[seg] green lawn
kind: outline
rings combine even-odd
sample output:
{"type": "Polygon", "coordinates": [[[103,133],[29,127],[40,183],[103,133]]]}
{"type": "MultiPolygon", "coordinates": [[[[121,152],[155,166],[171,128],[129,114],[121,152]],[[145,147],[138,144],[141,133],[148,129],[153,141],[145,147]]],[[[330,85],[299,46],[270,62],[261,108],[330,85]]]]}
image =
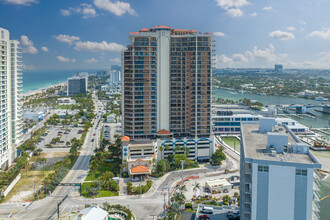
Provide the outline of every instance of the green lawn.
{"type": "Polygon", "coordinates": [[[235,150],[239,152],[240,150],[240,141],[235,137],[221,137],[222,140],[228,145],[234,149],[235,147],[235,150]]]}
{"type": "Polygon", "coordinates": [[[89,170],[89,172],[85,180],[86,181],[92,181],[98,179],[99,176],[103,173],[107,171],[109,171],[113,172],[115,176],[119,175],[120,167],[120,160],[118,158],[114,158],[114,161],[110,164],[101,164],[98,172],[95,173],[95,178],[89,170]]]}
{"type": "MultiPolygon", "coordinates": [[[[92,184],[92,182],[84,182],[82,185],[82,190],[81,192],[83,197],[87,198],[91,198],[91,196],[89,195],[87,195],[86,188],[91,186],[92,184]]],[[[118,192],[114,192],[106,190],[101,190],[100,192],[100,197],[105,197],[118,196],[119,194],[118,192]]],[[[98,197],[99,195],[95,195],[95,197],[98,197]]]]}
{"type": "Polygon", "coordinates": [[[73,105],[58,105],[57,108],[62,109],[71,109],[73,105]]]}

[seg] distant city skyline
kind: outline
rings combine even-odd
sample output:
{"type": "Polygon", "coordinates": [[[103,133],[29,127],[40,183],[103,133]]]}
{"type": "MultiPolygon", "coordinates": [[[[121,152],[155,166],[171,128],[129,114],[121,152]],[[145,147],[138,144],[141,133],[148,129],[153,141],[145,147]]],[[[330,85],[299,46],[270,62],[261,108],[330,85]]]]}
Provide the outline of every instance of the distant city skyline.
{"type": "Polygon", "coordinates": [[[20,40],[23,51],[24,70],[48,70],[86,68],[90,69],[109,68],[111,64],[120,64],[121,51],[128,43],[128,33],[141,28],[162,25],[178,28],[196,29],[202,32],[211,31],[216,41],[216,67],[260,67],[273,68],[275,63],[281,63],[286,68],[311,68],[330,69],[330,40],[330,21],[328,12],[330,2],[323,0],[316,1],[298,0],[285,1],[227,0],[203,0],[162,1],[142,0],[138,1],[126,0],[121,1],[107,0],[66,1],[62,0],[53,1],[31,0],[0,0],[0,15],[1,27],[10,31],[12,39],[20,40]]]}

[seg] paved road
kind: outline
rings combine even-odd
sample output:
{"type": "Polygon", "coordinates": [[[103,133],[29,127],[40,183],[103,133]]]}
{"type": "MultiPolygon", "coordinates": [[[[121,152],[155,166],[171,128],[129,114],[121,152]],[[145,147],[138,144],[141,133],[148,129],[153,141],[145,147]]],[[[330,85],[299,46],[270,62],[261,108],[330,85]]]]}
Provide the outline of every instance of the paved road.
{"type": "MultiPolygon", "coordinates": [[[[65,187],[61,186],[56,188],[52,195],[44,199],[37,201],[31,203],[26,206],[22,206],[20,203],[16,204],[2,204],[0,207],[0,218],[9,218],[10,215],[12,219],[47,219],[52,216],[55,220],[58,215],[53,215],[56,209],[58,202],[66,195],[72,198],[79,195],[79,187],[65,187]]],[[[94,127],[90,129],[88,133],[80,155],[75,164],[68,174],[62,181],[62,183],[79,183],[83,182],[88,173],[88,169],[89,161],[98,142],[99,136],[98,128],[96,128],[96,123],[94,123],[94,127]],[[95,140],[94,142],[90,142],[93,137],[95,140]],[[93,136],[94,132],[97,135],[93,136]]],[[[96,99],[95,99],[96,106],[100,105],[96,99]]],[[[63,209],[68,205],[63,203],[63,209]]],[[[71,204],[71,209],[73,209],[73,204],[71,204]]]]}
{"type": "MultiPolygon", "coordinates": [[[[48,219],[51,215],[54,220],[58,216],[54,214],[58,202],[66,195],[69,197],[62,203],[60,209],[61,216],[67,215],[73,211],[82,210],[86,204],[90,204],[94,203],[101,204],[105,202],[112,204],[119,204],[124,205],[130,208],[136,216],[138,220],[145,220],[151,215],[163,215],[164,199],[164,194],[166,202],[168,196],[164,190],[164,188],[173,187],[177,181],[181,180],[181,171],[176,171],[167,174],[163,177],[158,179],[153,179],[154,183],[149,192],[143,195],[133,196],[123,195],[115,197],[88,199],[79,196],[78,187],[58,187],[51,196],[24,206],[21,204],[0,204],[0,218],[9,218],[9,214],[14,219],[37,219],[35,220],[48,219]]],[[[64,179],[62,182],[70,183],[83,182],[87,174],[89,161],[94,149],[99,141],[100,127],[96,128],[97,123],[94,123],[94,126],[88,134],[80,156],[73,168],[64,179]],[[94,142],[89,141],[93,138],[95,138],[94,142]],[[97,136],[92,136],[94,132],[97,136]]],[[[183,177],[197,175],[204,178],[212,176],[218,176],[222,174],[223,170],[220,172],[218,167],[200,167],[202,168],[191,170],[183,170],[183,177]]],[[[224,151],[228,154],[229,162],[233,163],[232,169],[239,167],[238,161],[239,157],[228,149],[224,151]]],[[[98,112],[98,106],[100,105],[97,100],[93,100],[96,104],[96,109],[98,112]]]]}

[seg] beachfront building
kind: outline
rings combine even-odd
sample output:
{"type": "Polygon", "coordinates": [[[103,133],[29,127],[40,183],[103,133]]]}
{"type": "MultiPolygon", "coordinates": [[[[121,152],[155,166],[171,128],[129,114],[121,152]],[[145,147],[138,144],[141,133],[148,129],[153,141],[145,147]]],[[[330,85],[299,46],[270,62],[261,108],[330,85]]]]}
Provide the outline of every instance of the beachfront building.
{"type": "Polygon", "coordinates": [[[122,54],[122,79],[123,99],[122,103],[123,111],[123,134],[133,139],[159,139],[157,132],[163,130],[171,134],[169,138],[157,143],[169,144],[172,154],[177,143],[181,145],[188,144],[184,138],[198,148],[202,142],[207,142],[207,155],[202,159],[209,159],[213,149],[214,144],[211,132],[212,56],[212,35],[207,32],[203,34],[194,30],[176,29],[161,25],[149,29],[144,28],[137,32],[130,32],[129,38],[131,43],[122,54]]]}
{"type": "Polygon", "coordinates": [[[10,35],[8,30],[0,28],[0,122],[0,169],[3,170],[8,166],[10,166],[17,155],[17,148],[22,142],[22,97],[21,93],[22,81],[22,74],[21,49],[19,46],[19,42],[15,40],[10,40],[10,35]]]}
{"type": "Polygon", "coordinates": [[[318,215],[319,207],[318,203],[319,199],[318,195],[315,191],[319,189],[319,184],[313,179],[319,176],[316,170],[321,168],[320,162],[310,153],[308,145],[302,143],[286,125],[276,125],[275,119],[268,118],[264,118],[256,122],[242,122],[241,127],[240,173],[241,180],[240,187],[240,215],[242,220],[271,219],[305,220],[314,219],[318,219],[318,215]]]}
{"type": "Polygon", "coordinates": [[[78,76],[79,77],[74,77],[68,78],[67,83],[68,81],[67,91],[67,95],[69,96],[81,94],[85,94],[87,93],[88,83],[88,77],[84,77],[78,76]]]}

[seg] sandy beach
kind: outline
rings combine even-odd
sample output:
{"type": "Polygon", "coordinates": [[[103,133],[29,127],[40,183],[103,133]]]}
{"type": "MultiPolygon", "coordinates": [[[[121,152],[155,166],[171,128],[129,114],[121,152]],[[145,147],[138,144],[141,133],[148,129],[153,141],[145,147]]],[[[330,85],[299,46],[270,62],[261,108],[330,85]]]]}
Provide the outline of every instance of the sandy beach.
{"type": "Polygon", "coordinates": [[[63,86],[67,85],[67,82],[63,82],[58,84],[57,84],[43,88],[33,91],[23,94],[24,99],[26,97],[27,97],[40,93],[41,93],[49,89],[59,86],[63,86]]]}

